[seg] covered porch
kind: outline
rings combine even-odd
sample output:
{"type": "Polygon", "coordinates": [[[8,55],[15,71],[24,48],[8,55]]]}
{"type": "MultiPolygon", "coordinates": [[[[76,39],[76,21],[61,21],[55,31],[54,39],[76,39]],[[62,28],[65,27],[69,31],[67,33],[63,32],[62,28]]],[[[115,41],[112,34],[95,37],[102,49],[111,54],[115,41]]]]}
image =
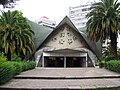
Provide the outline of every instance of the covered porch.
{"type": "Polygon", "coordinates": [[[63,68],[70,67],[86,67],[91,66],[89,64],[91,63],[92,65],[92,60],[91,62],[88,58],[88,52],[83,51],[83,52],[77,50],[73,50],[65,49],[64,50],[60,50],[46,51],[43,52],[42,59],[41,61],[42,67],[65,67],[63,68]]]}

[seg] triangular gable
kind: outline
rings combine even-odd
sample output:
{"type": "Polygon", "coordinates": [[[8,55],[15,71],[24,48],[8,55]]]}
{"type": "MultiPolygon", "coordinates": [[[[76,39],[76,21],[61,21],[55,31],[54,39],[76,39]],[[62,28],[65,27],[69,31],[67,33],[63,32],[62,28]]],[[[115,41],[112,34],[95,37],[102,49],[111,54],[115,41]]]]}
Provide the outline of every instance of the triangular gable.
{"type": "MultiPolygon", "coordinates": [[[[53,30],[49,36],[45,39],[44,44],[48,41],[46,40],[50,40],[49,39],[53,34],[54,36],[54,34],[56,31],[57,30],[61,27],[66,24],[67,25],[72,28],[74,28],[72,29],[79,33],[79,36],[84,40],[82,41],[86,43],[86,44],[93,53],[99,58],[100,56],[100,54],[97,48],[95,43],[89,41],[85,35],[81,34],[82,33],[78,31],[78,30],[68,17],[66,16],[58,25],[55,29],[56,30],[53,30]],[[93,48],[91,47],[92,45],[96,47],[93,48]]],[[[44,45],[42,44],[39,48],[44,45]]]]}
{"type": "Polygon", "coordinates": [[[77,31],[75,30],[66,24],[64,24],[55,30],[54,31],[49,37],[46,41],[46,44],[45,42],[44,47],[48,47],[59,48],[63,49],[70,48],[68,49],[77,48],[85,48],[85,44],[86,45],[83,38],[81,36],[80,38],[79,32],[75,32],[77,31]]]}
{"type": "Polygon", "coordinates": [[[68,17],[67,16],[57,25],[56,29],[60,27],[61,26],[66,23],[68,25],[74,29],[74,30],[78,31],[78,30],[68,17]]]}

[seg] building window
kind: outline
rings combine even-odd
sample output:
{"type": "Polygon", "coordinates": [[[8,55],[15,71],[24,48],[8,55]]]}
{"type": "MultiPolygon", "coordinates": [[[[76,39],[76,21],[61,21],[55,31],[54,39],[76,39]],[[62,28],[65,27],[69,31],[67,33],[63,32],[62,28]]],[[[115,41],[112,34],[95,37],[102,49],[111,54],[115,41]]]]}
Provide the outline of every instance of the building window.
{"type": "Polygon", "coordinates": [[[86,8],[82,9],[82,11],[89,11],[91,9],[89,8],[86,8]]]}
{"type": "Polygon", "coordinates": [[[72,14],[76,12],[72,11],[70,13],[72,14]]]}
{"type": "Polygon", "coordinates": [[[87,11],[87,9],[85,8],[83,9],[81,10],[83,11],[87,11]]]}
{"type": "Polygon", "coordinates": [[[37,23],[40,24],[43,22],[41,21],[39,22],[37,23]]]}
{"type": "Polygon", "coordinates": [[[52,26],[55,26],[55,23],[52,23],[52,26]]]}

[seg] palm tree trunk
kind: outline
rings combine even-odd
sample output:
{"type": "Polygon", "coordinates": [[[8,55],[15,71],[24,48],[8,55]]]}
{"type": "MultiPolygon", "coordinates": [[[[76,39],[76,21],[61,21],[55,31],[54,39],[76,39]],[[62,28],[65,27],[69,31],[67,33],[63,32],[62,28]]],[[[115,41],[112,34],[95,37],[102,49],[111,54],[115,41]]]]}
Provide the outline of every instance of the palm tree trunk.
{"type": "Polygon", "coordinates": [[[11,54],[10,50],[8,50],[7,57],[8,61],[11,61],[11,54]]]}
{"type": "Polygon", "coordinates": [[[110,30],[110,34],[111,46],[110,57],[116,57],[117,55],[117,33],[115,31],[114,33],[111,31],[110,30]]]}

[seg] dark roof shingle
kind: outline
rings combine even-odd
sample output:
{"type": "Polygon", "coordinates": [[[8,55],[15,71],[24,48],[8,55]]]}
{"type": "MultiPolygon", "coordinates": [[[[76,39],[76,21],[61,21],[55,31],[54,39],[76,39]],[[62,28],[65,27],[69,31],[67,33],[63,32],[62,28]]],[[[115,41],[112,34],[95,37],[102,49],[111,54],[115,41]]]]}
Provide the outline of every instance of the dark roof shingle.
{"type": "Polygon", "coordinates": [[[34,38],[35,45],[36,49],[39,47],[48,36],[52,31],[52,29],[42,26],[39,25],[31,21],[29,21],[31,27],[34,33],[35,33],[34,38]]]}

